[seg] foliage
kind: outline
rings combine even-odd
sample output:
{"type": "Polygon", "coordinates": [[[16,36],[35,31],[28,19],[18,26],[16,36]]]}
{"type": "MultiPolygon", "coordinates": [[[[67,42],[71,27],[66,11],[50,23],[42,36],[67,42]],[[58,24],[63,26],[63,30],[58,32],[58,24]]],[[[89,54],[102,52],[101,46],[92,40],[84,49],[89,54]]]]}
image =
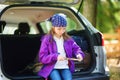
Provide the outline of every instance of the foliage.
{"type": "MultiPolygon", "coordinates": [[[[120,25],[120,17],[119,19],[120,13],[120,0],[98,0],[97,5],[97,15],[96,28],[102,32],[103,33],[114,33],[116,28],[120,25]]],[[[87,6],[86,5],[82,5],[82,6],[80,10],[81,13],[83,13],[83,6],[87,6]]],[[[78,10],[78,6],[80,5],[74,6],[77,8],[78,10]]]]}
{"type": "Polygon", "coordinates": [[[101,32],[106,33],[113,33],[118,25],[120,24],[120,18],[119,20],[120,10],[120,1],[114,0],[99,0],[98,4],[98,8],[97,21],[97,30],[98,28],[101,32]]]}

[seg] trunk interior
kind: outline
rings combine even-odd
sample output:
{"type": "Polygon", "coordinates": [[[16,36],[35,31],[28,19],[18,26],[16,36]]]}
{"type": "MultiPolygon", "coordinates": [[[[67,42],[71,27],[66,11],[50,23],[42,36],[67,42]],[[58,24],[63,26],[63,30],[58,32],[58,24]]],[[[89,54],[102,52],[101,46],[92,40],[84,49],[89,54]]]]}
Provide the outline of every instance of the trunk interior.
{"type": "MultiPolygon", "coordinates": [[[[41,39],[43,35],[38,34],[36,35],[2,35],[0,36],[1,44],[0,42],[1,46],[1,52],[2,68],[2,72],[8,77],[12,79],[16,79],[33,78],[40,78],[37,74],[33,72],[33,69],[25,68],[28,66],[33,65],[36,61],[38,56],[39,48],[40,50],[41,39]]],[[[73,36],[73,38],[78,44],[79,45],[80,45],[82,49],[85,53],[86,56],[85,57],[83,61],[81,62],[75,62],[75,67],[76,67],[75,71],[76,71],[75,73],[89,72],[89,71],[92,67],[93,64],[91,64],[92,58],[91,50],[88,48],[90,44],[89,41],[89,40],[85,34],[83,35],[84,32],[82,31],[72,31],[67,34],[70,34],[72,38],[73,36]],[[82,35],[78,35],[78,33],[80,34],[82,35]],[[74,37],[73,35],[74,33],[74,37]]]]}

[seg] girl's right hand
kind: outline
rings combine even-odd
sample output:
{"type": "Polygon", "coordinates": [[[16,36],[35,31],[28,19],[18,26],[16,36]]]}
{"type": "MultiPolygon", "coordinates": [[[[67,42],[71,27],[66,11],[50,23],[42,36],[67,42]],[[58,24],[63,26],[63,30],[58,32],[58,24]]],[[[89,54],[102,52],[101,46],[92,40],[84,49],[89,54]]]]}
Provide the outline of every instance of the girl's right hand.
{"type": "Polygon", "coordinates": [[[60,55],[58,55],[57,59],[58,61],[62,61],[66,59],[66,58],[60,55]]]}

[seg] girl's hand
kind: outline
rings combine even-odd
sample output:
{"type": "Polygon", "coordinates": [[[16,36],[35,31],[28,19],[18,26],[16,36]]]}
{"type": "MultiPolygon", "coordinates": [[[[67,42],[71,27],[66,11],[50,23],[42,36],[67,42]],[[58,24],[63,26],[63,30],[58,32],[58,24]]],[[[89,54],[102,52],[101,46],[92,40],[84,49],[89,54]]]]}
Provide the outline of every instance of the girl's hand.
{"type": "Polygon", "coordinates": [[[58,61],[62,61],[66,59],[65,57],[58,55],[57,59],[58,61]]]}
{"type": "Polygon", "coordinates": [[[83,59],[82,55],[78,54],[77,57],[78,61],[82,61],[83,59]]]}

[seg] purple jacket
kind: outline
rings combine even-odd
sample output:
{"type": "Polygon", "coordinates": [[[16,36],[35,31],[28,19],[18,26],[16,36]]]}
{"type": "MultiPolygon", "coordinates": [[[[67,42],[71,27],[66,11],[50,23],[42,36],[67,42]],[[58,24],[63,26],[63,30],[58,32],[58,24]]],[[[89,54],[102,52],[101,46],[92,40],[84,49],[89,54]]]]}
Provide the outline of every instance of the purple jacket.
{"type": "MultiPolygon", "coordinates": [[[[43,76],[41,77],[47,78],[52,70],[53,70],[54,67],[56,62],[57,62],[57,57],[58,55],[56,43],[53,39],[51,35],[46,35],[42,41],[41,46],[39,53],[39,61],[43,63],[44,64],[40,71],[39,70],[38,75],[43,76]],[[53,41],[52,42],[50,41],[52,38],[53,41]]],[[[66,54],[67,57],[70,58],[76,57],[77,54],[81,54],[84,58],[84,54],[81,50],[81,49],[75,42],[72,38],[69,39],[64,41],[64,47],[66,54]]],[[[74,67],[74,62],[73,61],[69,61],[69,67],[71,72],[74,72],[75,66],[74,67]]]]}

